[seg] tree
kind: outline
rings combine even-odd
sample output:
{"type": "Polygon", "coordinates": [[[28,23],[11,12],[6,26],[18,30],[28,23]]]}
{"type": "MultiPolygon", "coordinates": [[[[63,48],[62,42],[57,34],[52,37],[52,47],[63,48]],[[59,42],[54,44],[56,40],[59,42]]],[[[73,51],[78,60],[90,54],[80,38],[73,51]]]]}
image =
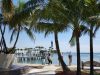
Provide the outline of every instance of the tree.
{"type": "Polygon", "coordinates": [[[66,71],[70,70],[67,68],[67,66],[62,59],[63,59],[59,48],[58,35],[58,34],[55,30],[54,34],[55,40],[56,49],[58,54],[58,58],[62,66],[63,70],[65,73],[66,75],[66,71]]]}
{"type": "Polygon", "coordinates": [[[99,27],[97,23],[99,23],[97,17],[98,19],[99,13],[100,15],[100,10],[99,10],[97,1],[95,0],[91,0],[93,1],[89,0],[87,1],[86,2],[86,6],[84,8],[85,11],[83,13],[86,19],[85,18],[85,22],[88,24],[86,24],[87,26],[87,31],[85,31],[89,33],[90,41],[90,75],[94,75],[93,61],[93,38],[95,35],[95,34],[99,27]],[[89,10],[88,11],[88,9],[89,9],[89,10]],[[94,19],[94,17],[95,17],[95,18],[94,19]]]}
{"type": "Polygon", "coordinates": [[[63,29],[63,28],[67,29],[64,27],[61,28],[62,25],[60,24],[55,23],[51,23],[39,22],[36,28],[39,32],[45,32],[45,36],[47,36],[49,34],[53,33],[54,35],[56,48],[58,56],[58,59],[61,64],[63,71],[65,72],[69,70],[67,67],[67,66],[64,62],[60,51],[58,39],[58,33],[64,30],[63,29]],[[55,29],[55,27],[56,27],[56,28],[55,29]]]}
{"type": "Polygon", "coordinates": [[[85,26],[81,25],[80,24],[78,28],[73,28],[73,31],[72,36],[69,42],[70,42],[70,45],[73,46],[76,44],[77,54],[77,75],[81,75],[81,71],[80,62],[81,61],[80,58],[80,43],[79,39],[82,35],[83,33],[87,28],[85,26]]]}
{"type": "Polygon", "coordinates": [[[81,75],[80,61],[80,40],[79,39],[81,35],[81,31],[80,26],[81,25],[83,24],[82,17],[85,17],[82,15],[84,6],[84,1],[82,0],[62,0],[62,2],[66,9],[66,13],[65,14],[68,19],[68,20],[70,24],[70,26],[72,30],[73,31],[71,40],[73,41],[74,39],[76,43],[77,59],[77,75],[81,75]]]}
{"type": "MultiPolygon", "coordinates": [[[[58,37],[58,33],[63,31],[66,30],[67,30],[68,24],[67,26],[68,21],[67,23],[67,17],[66,19],[65,15],[63,15],[62,11],[64,11],[64,8],[60,2],[56,0],[54,1],[55,0],[50,0],[48,4],[44,7],[45,8],[37,12],[41,12],[36,14],[38,15],[34,15],[32,16],[37,16],[38,18],[37,19],[38,21],[36,26],[32,26],[35,27],[32,29],[35,30],[37,32],[45,32],[45,36],[46,36],[51,33],[53,33],[55,38],[55,43],[58,56],[59,62],[60,62],[64,72],[68,70],[69,70],[64,62],[62,57],[61,54],[59,47],[58,37]]],[[[32,21],[32,25],[34,24],[32,21]]],[[[34,19],[34,18],[35,17],[31,18],[34,19]]]]}
{"type": "MultiPolygon", "coordinates": [[[[6,45],[6,43],[4,37],[4,33],[2,32],[2,28],[0,27],[1,32],[2,36],[1,41],[3,41],[1,42],[5,44],[2,46],[6,49],[3,50],[6,50],[5,53],[12,53],[12,51],[15,47],[18,40],[19,35],[20,31],[25,30],[28,35],[32,38],[33,38],[33,36],[29,26],[26,21],[31,15],[30,13],[32,13],[36,7],[40,6],[36,4],[40,2],[44,0],[39,0],[29,1],[23,4],[22,2],[16,9],[14,6],[12,0],[2,0],[2,6],[1,10],[2,8],[2,13],[4,22],[6,22],[7,26],[8,24],[11,31],[12,29],[11,41],[13,37],[13,33],[14,35],[17,31],[17,36],[15,42],[13,46],[14,47],[9,50],[8,49],[6,45]],[[31,2],[31,7],[30,5],[31,2]]],[[[3,25],[5,29],[5,25],[3,23],[3,25]]],[[[5,31],[4,29],[3,31],[5,31]]]]}

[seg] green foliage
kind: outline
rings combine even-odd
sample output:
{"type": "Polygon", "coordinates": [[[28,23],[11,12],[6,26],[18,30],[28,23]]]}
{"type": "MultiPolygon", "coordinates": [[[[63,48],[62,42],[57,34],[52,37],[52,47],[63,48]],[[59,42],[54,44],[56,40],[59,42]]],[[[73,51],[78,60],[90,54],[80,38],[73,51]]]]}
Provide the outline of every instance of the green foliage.
{"type": "Polygon", "coordinates": [[[13,30],[12,31],[10,39],[10,44],[12,42],[13,38],[13,37],[16,33],[16,30],[15,29],[13,30]]]}
{"type": "Polygon", "coordinates": [[[13,14],[14,14],[14,6],[12,2],[12,0],[2,0],[2,10],[5,21],[7,21],[11,19],[13,14]]]}
{"type": "Polygon", "coordinates": [[[27,34],[32,40],[35,40],[35,36],[33,34],[31,30],[25,27],[24,30],[27,34]]]}
{"type": "Polygon", "coordinates": [[[11,13],[13,10],[13,5],[12,0],[2,0],[2,7],[3,11],[7,13],[11,13]]]}
{"type": "MultiPolygon", "coordinates": [[[[30,18],[31,14],[31,13],[35,11],[34,9],[40,5],[39,3],[41,2],[41,4],[43,0],[33,0],[35,1],[31,0],[25,3],[20,1],[19,0],[19,5],[17,7],[13,5],[12,0],[2,0],[2,14],[0,14],[4,17],[2,19],[0,16],[0,24],[2,22],[2,23],[5,27],[4,22],[6,21],[8,26],[10,30],[11,32],[12,30],[11,38],[10,39],[10,43],[13,39],[13,36],[16,35],[16,38],[13,48],[10,49],[10,51],[7,47],[6,49],[6,53],[12,53],[16,52],[13,50],[15,47],[19,37],[19,33],[22,31],[25,31],[30,38],[33,39],[34,39],[34,36],[30,28],[30,26],[27,20],[30,18]],[[2,21],[3,20],[3,23],[2,21]]],[[[5,39],[3,39],[3,44],[4,42],[5,46],[3,46],[5,49],[6,45],[5,39]]],[[[4,35],[2,32],[2,37],[4,37],[4,35]]]]}
{"type": "Polygon", "coordinates": [[[61,3],[60,1],[56,0],[50,0],[44,7],[44,8],[40,10],[35,10],[37,11],[33,14],[32,15],[32,20],[31,24],[33,27],[33,30],[36,32],[45,32],[45,36],[46,36],[51,33],[56,32],[54,31],[61,32],[66,31],[68,27],[68,23],[67,18],[64,13],[63,15],[63,12],[65,12],[65,8],[64,7],[61,3]],[[37,24],[34,26],[33,26],[34,24],[34,19],[37,20],[37,24]]]}

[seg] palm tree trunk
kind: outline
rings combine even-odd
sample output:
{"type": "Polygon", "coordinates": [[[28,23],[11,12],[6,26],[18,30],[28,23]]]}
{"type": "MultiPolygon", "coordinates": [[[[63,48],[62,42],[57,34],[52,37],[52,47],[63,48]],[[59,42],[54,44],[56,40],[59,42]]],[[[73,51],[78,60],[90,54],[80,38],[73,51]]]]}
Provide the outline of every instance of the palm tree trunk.
{"type": "Polygon", "coordinates": [[[65,72],[69,70],[67,67],[67,66],[64,62],[62,57],[61,54],[59,47],[58,36],[57,32],[55,32],[54,35],[55,39],[55,43],[58,56],[59,61],[61,64],[63,71],[65,72]]]}
{"type": "MultiPolygon", "coordinates": [[[[3,52],[4,45],[2,36],[0,41],[1,51],[3,52]]],[[[2,30],[1,28],[2,32],[3,37],[5,32],[6,26],[7,25],[4,25],[4,29],[2,30]]]]}
{"type": "Polygon", "coordinates": [[[5,28],[4,26],[4,31],[3,33],[2,29],[0,25],[0,30],[2,38],[3,46],[4,44],[4,51],[5,49],[4,53],[7,53],[7,48],[4,36],[5,28]]]}
{"type": "Polygon", "coordinates": [[[2,52],[2,39],[1,37],[0,44],[0,52],[2,52]]]}
{"type": "Polygon", "coordinates": [[[77,75],[81,75],[81,71],[80,64],[80,47],[79,36],[76,36],[76,43],[77,55],[77,75]]]}
{"type": "Polygon", "coordinates": [[[19,37],[20,31],[20,24],[18,27],[18,31],[16,39],[12,49],[7,53],[12,53],[10,54],[15,53],[15,48],[19,37]]]}
{"type": "Polygon", "coordinates": [[[20,30],[20,26],[18,26],[18,31],[17,36],[15,42],[13,46],[13,48],[15,48],[19,37],[20,30]]]}
{"type": "Polygon", "coordinates": [[[91,24],[90,29],[90,75],[94,75],[94,71],[93,73],[94,70],[93,65],[93,31],[92,33],[93,29],[93,26],[91,24]]]}

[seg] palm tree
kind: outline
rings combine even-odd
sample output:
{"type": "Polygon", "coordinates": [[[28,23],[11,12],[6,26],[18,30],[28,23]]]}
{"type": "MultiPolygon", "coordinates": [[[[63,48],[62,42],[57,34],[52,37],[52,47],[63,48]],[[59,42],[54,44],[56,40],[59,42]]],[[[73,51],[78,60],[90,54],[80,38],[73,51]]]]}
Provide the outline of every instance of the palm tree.
{"type": "Polygon", "coordinates": [[[2,13],[4,17],[5,22],[6,21],[9,21],[12,17],[14,13],[14,6],[12,0],[2,0],[1,3],[2,1],[2,6],[1,7],[2,13]]]}
{"type": "MultiPolygon", "coordinates": [[[[39,23],[35,26],[32,27],[34,27],[33,30],[35,30],[37,32],[45,32],[45,35],[47,35],[51,33],[54,33],[55,41],[56,48],[58,56],[59,62],[60,62],[64,72],[68,70],[69,70],[64,62],[62,57],[61,54],[59,47],[58,36],[58,32],[63,31],[67,29],[67,25],[65,24],[67,24],[67,20],[65,16],[63,15],[62,11],[64,11],[64,9],[62,5],[60,4],[62,3],[58,3],[60,2],[56,0],[54,1],[55,0],[50,0],[49,2],[43,10],[40,10],[40,14],[38,9],[38,13],[36,14],[38,15],[34,15],[32,16],[36,16],[36,17],[38,21],[37,23],[39,23]]],[[[34,24],[32,21],[32,26],[34,24]]],[[[32,18],[34,21],[34,17],[32,18]]]]}
{"type": "Polygon", "coordinates": [[[20,31],[25,30],[28,35],[32,38],[33,38],[32,32],[31,31],[29,27],[30,26],[26,24],[26,20],[32,15],[30,13],[34,11],[35,8],[39,6],[39,5],[36,4],[39,3],[41,0],[39,0],[39,1],[38,3],[38,0],[32,1],[28,1],[28,2],[23,4],[21,3],[18,8],[14,8],[14,6],[12,0],[9,0],[5,1],[7,0],[2,0],[2,13],[4,18],[4,22],[5,20],[9,26],[10,30],[12,30],[11,41],[13,37],[13,33],[14,35],[17,31],[17,36],[14,44],[12,49],[10,50],[7,50],[6,41],[5,43],[4,34],[1,30],[1,32],[2,36],[4,45],[4,48],[6,48],[6,53],[8,53],[12,51],[13,48],[14,49],[18,40],[20,31]],[[31,2],[31,7],[30,5],[31,2]]]}
{"type": "Polygon", "coordinates": [[[66,64],[64,62],[62,58],[62,57],[59,46],[58,37],[58,32],[55,31],[54,33],[55,41],[56,49],[58,54],[58,58],[62,66],[63,70],[65,73],[66,75],[66,71],[70,70],[68,69],[66,64]]]}
{"type": "Polygon", "coordinates": [[[85,20],[87,24],[85,25],[88,25],[86,33],[88,31],[89,32],[90,42],[90,75],[94,75],[93,61],[93,38],[95,35],[95,34],[99,27],[99,25],[97,25],[97,21],[99,21],[97,19],[100,13],[100,9],[99,11],[97,1],[93,0],[94,1],[89,0],[89,4],[88,2],[86,2],[86,6],[84,7],[85,11],[83,13],[86,18],[85,20]],[[89,12],[88,10],[89,8],[89,12]],[[94,19],[94,17],[95,17],[95,18],[94,19]]]}
{"type": "Polygon", "coordinates": [[[1,52],[5,52],[4,53],[7,51],[7,48],[4,36],[6,27],[6,25],[2,26],[2,24],[6,24],[6,23],[3,19],[3,17],[1,13],[0,16],[1,14],[0,23],[0,27],[1,37],[0,44],[1,48],[1,52]],[[4,51],[3,50],[4,48],[4,51]]]}
{"type": "Polygon", "coordinates": [[[62,2],[66,9],[66,13],[65,14],[69,21],[71,25],[70,24],[72,31],[73,29],[73,32],[71,40],[74,40],[75,39],[76,44],[77,58],[77,75],[81,75],[80,61],[81,60],[80,57],[80,40],[79,40],[81,33],[80,25],[83,23],[82,19],[83,15],[82,14],[84,5],[84,1],[82,0],[83,1],[77,0],[62,0],[62,2]]]}
{"type": "MultiPolygon", "coordinates": [[[[93,10],[94,12],[96,5],[95,7],[95,2],[97,1],[93,0],[94,1],[89,0],[85,1],[87,0],[80,0],[82,1],[76,0],[78,1],[74,0],[70,0],[72,1],[66,0],[62,0],[63,4],[64,4],[66,9],[67,9],[67,14],[65,13],[69,19],[68,19],[72,25],[71,29],[73,29],[73,32],[72,37],[75,36],[76,40],[76,44],[77,48],[76,46],[77,50],[77,75],[78,75],[82,74],[80,72],[80,65],[79,67],[80,63],[80,48],[79,39],[81,32],[80,26],[81,24],[86,22],[87,21],[87,17],[88,19],[90,15],[93,15],[93,10]]],[[[91,56],[91,60],[93,58],[91,54],[90,58],[91,56]]],[[[92,27],[91,25],[91,29],[94,29],[92,27]]],[[[92,70],[91,72],[93,71],[91,67],[91,71],[92,70]]],[[[94,52],[90,52],[90,54],[92,53],[94,52]]],[[[85,28],[87,29],[86,26],[85,28]]],[[[92,41],[91,42],[92,44],[92,41]]],[[[91,63],[92,65],[92,62],[91,63]]]]}
{"type": "Polygon", "coordinates": [[[0,8],[1,10],[2,8],[2,14],[1,12],[2,18],[2,22],[0,24],[0,29],[2,37],[0,43],[1,41],[1,49],[4,48],[5,52],[7,52],[7,48],[4,36],[6,25],[4,25],[4,29],[2,29],[1,24],[7,24],[7,22],[6,21],[10,19],[11,16],[12,18],[13,10],[13,4],[11,0],[5,1],[7,0],[3,0],[0,2],[2,2],[1,6],[2,5],[0,8]]]}
{"type": "Polygon", "coordinates": [[[58,33],[63,31],[64,28],[66,31],[66,28],[68,26],[60,24],[55,23],[51,23],[39,22],[37,26],[34,28],[37,29],[38,32],[45,32],[45,36],[46,36],[51,33],[55,34],[54,35],[56,48],[58,56],[58,59],[61,64],[63,71],[65,72],[69,70],[67,67],[67,66],[64,62],[60,51],[58,39],[58,33]],[[65,27],[63,26],[67,26],[66,27],[65,27]],[[62,25],[63,27],[61,27],[62,25]],[[55,29],[55,27],[56,27],[56,28],[55,29]]]}

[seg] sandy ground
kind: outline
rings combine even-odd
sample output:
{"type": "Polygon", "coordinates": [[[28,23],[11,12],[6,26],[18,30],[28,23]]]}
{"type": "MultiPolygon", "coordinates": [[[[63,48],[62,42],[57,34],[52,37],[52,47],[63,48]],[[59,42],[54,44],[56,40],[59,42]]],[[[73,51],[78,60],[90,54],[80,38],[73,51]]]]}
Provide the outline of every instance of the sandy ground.
{"type": "Polygon", "coordinates": [[[29,71],[28,74],[33,74],[31,73],[38,74],[50,74],[55,75],[57,73],[54,71],[60,68],[60,66],[50,65],[44,65],[44,67],[40,69],[34,69],[34,68],[29,71]]]}
{"type": "MultiPolygon", "coordinates": [[[[29,66],[32,68],[26,73],[24,74],[27,75],[34,75],[32,74],[39,75],[43,75],[41,74],[46,75],[51,75],[49,74],[54,75],[59,72],[62,72],[62,70],[61,66],[57,65],[49,65],[45,64],[47,65],[37,64],[17,64],[17,66],[29,66]]],[[[76,65],[72,65],[67,67],[73,72],[74,73],[75,73],[77,65],[76,67],[76,65]]],[[[89,74],[89,67],[86,67],[85,65],[84,70],[81,71],[83,72],[88,72],[89,74]]],[[[96,72],[100,73],[100,67],[94,67],[95,71],[96,72]]],[[[82,74],[84,75],[84,73],[82,74]]],[[[69,73],[70,73],[70,72],[69,71],[69,73]]]]}
{"type": "Polygon", "coordinates": [[[13,65],[13,69],[21,68],[22,67],[27,66],[31,68],[28,72],[23,74],[24,75],[55,75],[56,73],[57,68],[58,70],[62,67],[61,66],[55,65],[51,65],[45,64],[47,65],[35,64],[15,64],[17,65],[13,65]]]}
{"type": "MultiPolygon", "coordinates": [[[[49,65],[45,64],[47,65],[35,64],[15,64],[17,65],[13,65],[10,70],[8,70],[0,71],[0,75],[56,75],[54,74],[59,75],[66,75],[64,74],[63,74],[61,66],[57,65],[49,65]]],[[[76,65],[72,65],[67,67],[70,68],[71,71],[70,71],[66,74],[70,75],[68,74],[72,75],[75,75],[76,71],[75,73],[76,69],[76,65]]],[[[89,72],[88,69],[89,71],[89,67],[84,67],[87,69],[83,70],[82,69],[83,75],[85,75],[86,71],[89,72]],[[85,70],[85,74],[84,72],[85,70]]],[[[96,70],[99,74],[100,72],[100,67],[95,67],[96,70]]],[[[86,75],[88,75],[87,73],[86,75]]]]}

